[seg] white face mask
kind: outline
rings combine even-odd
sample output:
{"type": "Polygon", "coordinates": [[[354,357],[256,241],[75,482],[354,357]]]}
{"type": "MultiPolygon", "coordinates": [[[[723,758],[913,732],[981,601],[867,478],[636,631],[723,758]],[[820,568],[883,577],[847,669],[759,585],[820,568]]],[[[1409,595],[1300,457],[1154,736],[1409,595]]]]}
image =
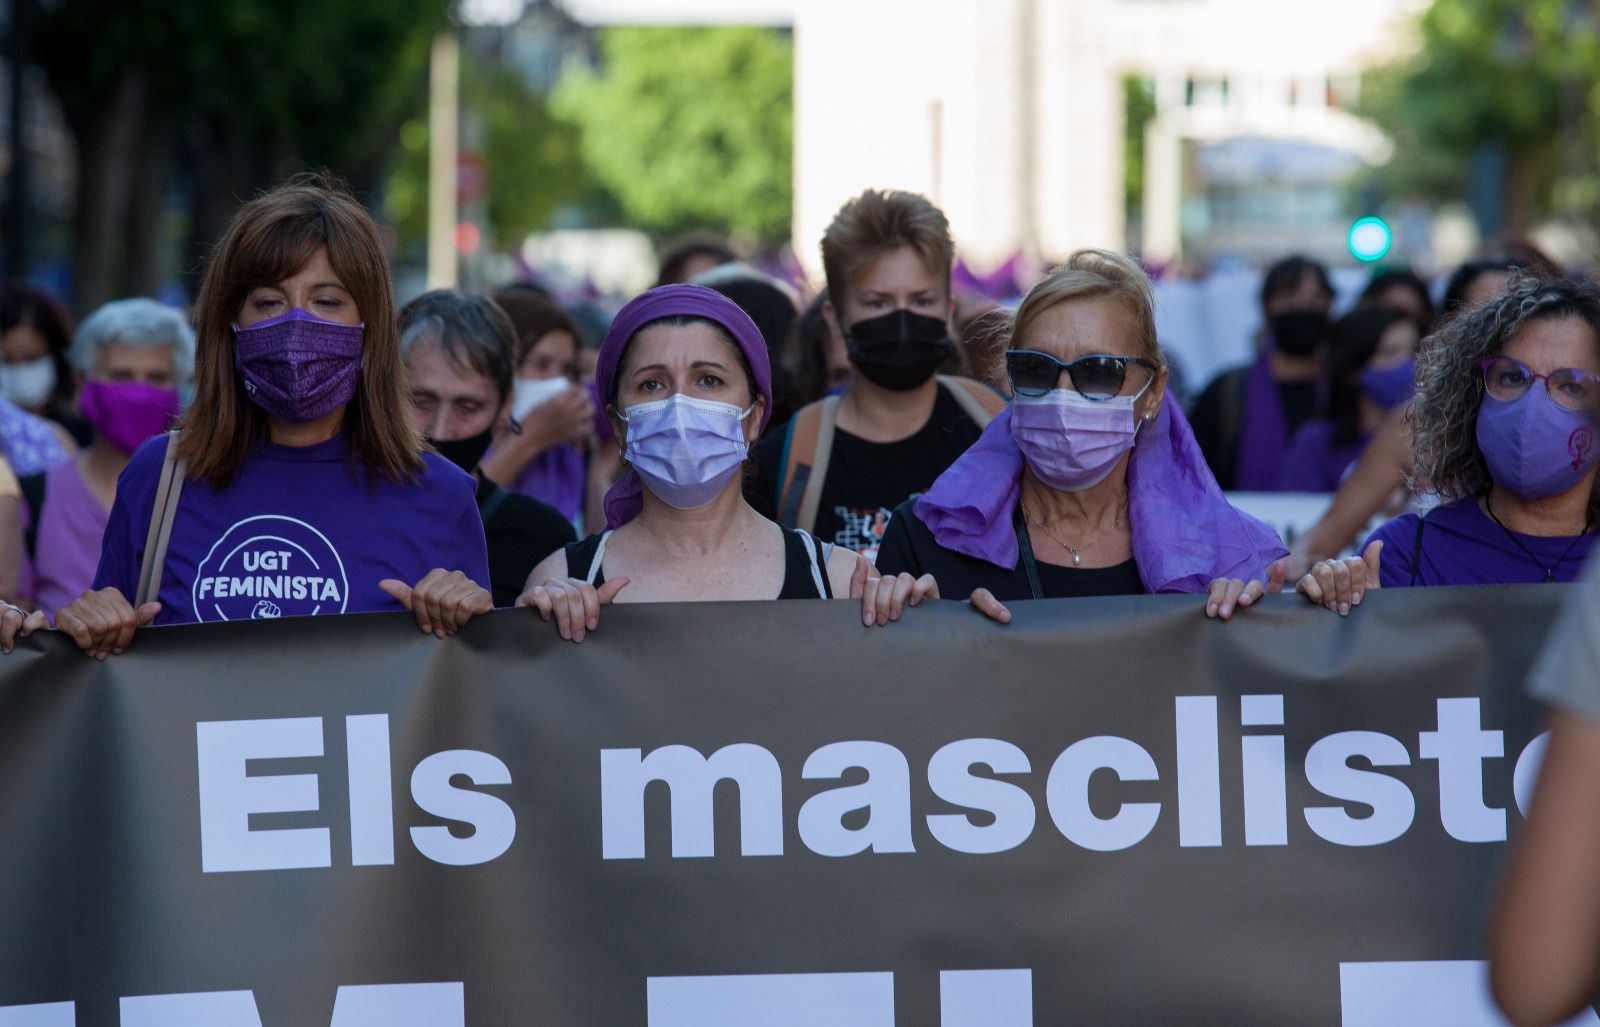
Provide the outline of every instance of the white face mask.
{"type": "Polygon", "coordinates": [[[563,393],[573,384],[563,375],[547,379],[514,379],[514,386],[511,419],[520,423],[537,407],[563,393]]]}
{"type": "Polygon", "coordinates": [[[0,364],[0,397],[20,407],[27,408],[43,407],[49,400],[57,385],[57,376],[53,358],[47,356],[20,363],[10,364],[0,364]]]}

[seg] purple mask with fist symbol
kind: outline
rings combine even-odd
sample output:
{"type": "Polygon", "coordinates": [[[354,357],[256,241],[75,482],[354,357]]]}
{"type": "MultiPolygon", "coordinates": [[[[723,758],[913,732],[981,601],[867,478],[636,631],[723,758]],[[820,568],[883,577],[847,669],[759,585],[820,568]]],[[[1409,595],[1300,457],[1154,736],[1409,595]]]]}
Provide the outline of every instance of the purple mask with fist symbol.
{"type": "Polygon", "coordinates": [[[243,329],[235,324],[235,362],[250,400],[268,413],[288,421],[302,423],[318,419],[348,404],[354,395],[360,374],[364,324],[346,325],[321,319],[300,308],[243,329]]]}

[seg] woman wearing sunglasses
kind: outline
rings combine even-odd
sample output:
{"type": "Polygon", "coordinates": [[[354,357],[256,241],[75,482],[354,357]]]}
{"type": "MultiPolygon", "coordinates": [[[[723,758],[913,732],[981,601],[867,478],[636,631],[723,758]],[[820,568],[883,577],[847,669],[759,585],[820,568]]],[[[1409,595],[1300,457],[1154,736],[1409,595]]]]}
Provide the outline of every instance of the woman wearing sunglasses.
{"type": "Polygon", "coordinates": [[[1014,401],[926,494],[902,505],[891,522],[876,564],[891,619],[904,604],[938,593],[970,597],[975,606],[1002,623],[1010,619],[1004,600],[1156,592],[1208,593],[1207,615],[1225,618],[1283,584],[1280,559],[1286,552],[1274,530],[1229,506],[1195,444],[1191,429],[1166,390],[1167,370],[1157,344],[1150,287],[1143,270],[1123,255],[1085,249],[1029,292],[1017,312],[1005,361],[1014,401]]]}
{"type": "Polygon", "coordinates": [[[1442,504],[1422,516],[1410,512],[1383,525],[1370,539],[1361,557],[1319,561],[1297,586],[1310,599],[1344,615],[1371,588],[1400,585],[1502,584],[1575,581],[1593,546],[1596,505],[1596,415],[1600,410],[1600,291],[1593,284],[1564,281],[1522,281],[1509,294],[1461,314],[1424,342],[1418,360],[1417,391],[1412,410],[1416,480],[1438,494],[1442,504]]]}

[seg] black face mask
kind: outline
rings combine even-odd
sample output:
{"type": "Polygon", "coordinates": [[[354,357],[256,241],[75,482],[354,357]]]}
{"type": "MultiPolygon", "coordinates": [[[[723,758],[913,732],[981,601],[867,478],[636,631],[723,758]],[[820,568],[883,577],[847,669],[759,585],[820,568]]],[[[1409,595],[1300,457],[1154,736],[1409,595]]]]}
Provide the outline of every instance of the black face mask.
{"type": "Polygon", "coordinates": [[[908,391],[925,383],[955,351],[955,343],[949,338],[947,323],[942,319],[916,314],[907,309],[900,308],[883,315],[855,322],[845,330],[849,360],[869,380],[880,387],[894,391],[908,391]]]}
{"type": "Polygon", "coordinates": [[[1309,310],[1296,310],[1274,316],[1270,323],[1275,349],[1288,357],[1309,357],[1326,340],[1331,322],[1326,314],[1309,310]]]}
{"type": "Polygon", "coordinates": [[[470,474],[475,470],[492,441],[492,429],[487,429],[477,435],[451,440],[438,440],[430,438],[427,440],[439,454],[470,474]]]}

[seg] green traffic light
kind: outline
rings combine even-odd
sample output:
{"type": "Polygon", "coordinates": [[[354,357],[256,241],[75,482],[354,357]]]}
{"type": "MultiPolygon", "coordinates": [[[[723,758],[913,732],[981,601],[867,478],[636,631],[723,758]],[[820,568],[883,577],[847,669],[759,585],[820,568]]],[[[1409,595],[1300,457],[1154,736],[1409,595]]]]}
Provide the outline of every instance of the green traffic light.
{"type": "Polygon", "coordinates": [[[1367,216],[1359,219],[1352,224],[1347,237],[1348,248],[1355,258],[1364,262],[1372,262],[1382,259],[1390,250],[1394,236],[1389,225],[1381,218],[1374,216],[1367,216]]]}

